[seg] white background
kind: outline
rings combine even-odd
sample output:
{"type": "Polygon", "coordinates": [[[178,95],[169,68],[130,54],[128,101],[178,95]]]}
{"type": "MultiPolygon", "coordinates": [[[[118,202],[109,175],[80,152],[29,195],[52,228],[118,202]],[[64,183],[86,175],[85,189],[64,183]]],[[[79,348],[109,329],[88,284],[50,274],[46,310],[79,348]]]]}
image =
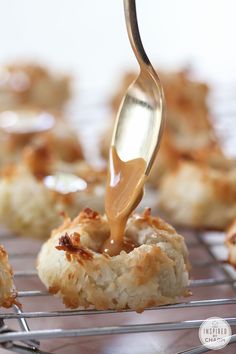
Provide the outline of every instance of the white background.
{"type": "MultiPolygon", "coordinates": [[[[0,0],[0,62],[20,58],[26,58],[39,59],[56,67],[67,70],[77,75],[81,89],[94,88],[109,91],[122,71],[136,64],[129,45],[125,29],[122,0],[0,0]]],[[[140,28],[145,48],[152,62],[162,67],[170,67],[191,65],[198,74],[210,81],[236,81],[236,45],[235,41],[236,25],[235,17],[236,7],[236,0],[137,0],[140,28]]]]}

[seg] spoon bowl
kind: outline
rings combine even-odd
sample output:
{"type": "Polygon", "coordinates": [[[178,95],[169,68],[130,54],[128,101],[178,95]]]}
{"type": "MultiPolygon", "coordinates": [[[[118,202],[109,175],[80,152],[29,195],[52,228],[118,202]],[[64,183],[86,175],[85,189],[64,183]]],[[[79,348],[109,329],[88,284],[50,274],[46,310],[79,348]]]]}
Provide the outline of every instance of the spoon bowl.
{"type": "Polygon", "coordinates": [[[146,54],[142,44],[139,32],[136,11],[135,0],[124,0],[124,4],[126,23],[130,42],[134,53],[138,61],[140,68],[140,73],[138,77],[129,87],[121,103],[117,116],[116,123],[114,128],[111,146],[115,146],[117,152],[121,160],[125,162],[137,158],[142,158],[146,161],[147,165],[145,174],[148,175],[153,163],[158,150],[163,129],[164,121],[164,96],[162,87],[158,76],[152,66],[146,54]]]}

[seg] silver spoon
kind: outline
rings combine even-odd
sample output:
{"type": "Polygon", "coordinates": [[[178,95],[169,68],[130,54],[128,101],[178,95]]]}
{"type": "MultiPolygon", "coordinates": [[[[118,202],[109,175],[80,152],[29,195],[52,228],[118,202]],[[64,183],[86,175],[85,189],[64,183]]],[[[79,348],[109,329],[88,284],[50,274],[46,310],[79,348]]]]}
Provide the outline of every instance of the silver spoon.
{"type": "Polygon", "coordinates": [[[140,68],[140,73],[138,77],[129,87],[121,103],[117,116],[116,123],[114,128],[111,146],[115,146],[117,152],[120,158],[125,162],[136,158],[143,158],[147,164],[145,174],[148,175],[152,166],[158,150],[163,129],[164,121],[164,96],[162,87],[158,76],[151,64],[144,49],[140,36],[137,19],[135,0],[124,0],[124,7],[127,30],[131,46],[139,64],[140,68]]]}

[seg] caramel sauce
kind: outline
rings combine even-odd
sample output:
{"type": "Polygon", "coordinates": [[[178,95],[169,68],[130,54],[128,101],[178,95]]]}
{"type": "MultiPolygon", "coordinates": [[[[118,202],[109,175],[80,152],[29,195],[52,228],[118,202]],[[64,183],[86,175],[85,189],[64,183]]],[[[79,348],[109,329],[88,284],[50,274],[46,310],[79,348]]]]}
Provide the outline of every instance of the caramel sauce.
{"type": "Polygon", "coordinates": [[[110,228],[110,236],[103,246],[103,252],[107,253],[111,256],[118,255],[123,250],[129,252],[136,246],[124,238],[125,229],[127,221],[130,215],[139,203],[143,195],[143,187],[146,177],[145,173],[147,165],[145,160],[142,157],[125,162],[120,159],[114,146],[110,149],[110,158],[108,175],[106,189],[105,206],[105,210],[108,220],[110,228]]]}

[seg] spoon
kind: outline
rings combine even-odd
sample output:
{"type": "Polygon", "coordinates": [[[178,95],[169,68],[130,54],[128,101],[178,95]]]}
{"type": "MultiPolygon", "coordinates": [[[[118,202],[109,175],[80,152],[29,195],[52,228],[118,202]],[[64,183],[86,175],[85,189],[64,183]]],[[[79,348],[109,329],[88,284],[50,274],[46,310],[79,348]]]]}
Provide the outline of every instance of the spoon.
{"type": "Polygon", "coordinates": [[[140,67],[140,73],[138,77],[129,87],[121,103],[118,113],[112,137],[111,146],[114,146],[121,160],[125,162],[137,158],[143,158],[146,162],[146,168],[145,175],[148,175],[155,159],[159,146],[163,130],[164,120],[164,96],[162,87],[158,76],[151,64],[143,47],[138,26],[135,0],[124,0],[124,7],[127,30],[130,43],[137,60],[140,67]]]}
{"type": "Polygon", "coordinates": [[[124,0],[124,6],[127,29],[131,45],[140,67],[140,73],[138,77],[129,87],[121,103],[118,113],[111,143],[108,174],[106,189],[105,204],[105,210],[110,228],[110,236],[106,241],[102,247],[102,252],[109,254],[111,256],[119,255],[122,250],[129,252],[135,247],[134,243],[127,243],[124,236],[125,232],[126,224],[131,213],[137,206],[141,200],[143,195],[143,186],[152,166],[158,150],[163,129],[164,117],[164,97],[162,88],[159,79],[146,54],[142,44],[139,32],[137,20],[135,0],[124,0]]]}

